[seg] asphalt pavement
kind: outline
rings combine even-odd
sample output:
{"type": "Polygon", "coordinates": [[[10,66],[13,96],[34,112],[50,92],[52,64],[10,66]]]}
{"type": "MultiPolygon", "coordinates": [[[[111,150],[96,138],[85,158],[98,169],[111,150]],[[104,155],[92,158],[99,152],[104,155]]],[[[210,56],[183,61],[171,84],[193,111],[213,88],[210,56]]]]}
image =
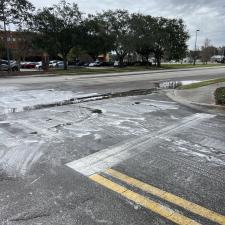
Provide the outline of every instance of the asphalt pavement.
{"type": "Polygon", "coordinates": [[[0,225],[69,225],[116,224],[120,225],[141,224],[225,224],[225,137],[225,117],[192,109],[175,102],[166,96],[157,84],[167,81],[200,80],[224,77],[225,68],[128,75],[94,76],[33,77],[0,79],[0,225]]]}

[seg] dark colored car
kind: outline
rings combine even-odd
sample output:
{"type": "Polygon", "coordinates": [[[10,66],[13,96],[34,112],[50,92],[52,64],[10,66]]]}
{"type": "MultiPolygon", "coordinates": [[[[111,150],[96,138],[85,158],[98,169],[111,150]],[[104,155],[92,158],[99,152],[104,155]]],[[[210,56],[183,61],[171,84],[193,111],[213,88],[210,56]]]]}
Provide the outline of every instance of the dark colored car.
{"type": "Polygon", "coordinates": [[[23,62],[25,63],[21,63],[21,68],[28,69],[34,69],[36,65],[36,63],[32,62],[23,62]]]}
{"type": "Polygon", "coordinates": [[[101,62],[100,66],[106,67],[109,66],[109,67],[114,65],[113,62],[101,62]]]}

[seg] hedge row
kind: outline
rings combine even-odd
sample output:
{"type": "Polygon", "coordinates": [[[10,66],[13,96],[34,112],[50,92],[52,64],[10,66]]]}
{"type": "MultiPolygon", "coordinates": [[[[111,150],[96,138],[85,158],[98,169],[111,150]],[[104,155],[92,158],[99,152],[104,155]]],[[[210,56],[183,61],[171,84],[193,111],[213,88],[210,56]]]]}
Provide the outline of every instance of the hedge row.
{"type": "Polygon", "coordinates": [[[219,87],[221,88],[217,88],[215,92],[214,91],[215,101],[218,106],[219,105],[225,105],[225,87],[219,87]]]}

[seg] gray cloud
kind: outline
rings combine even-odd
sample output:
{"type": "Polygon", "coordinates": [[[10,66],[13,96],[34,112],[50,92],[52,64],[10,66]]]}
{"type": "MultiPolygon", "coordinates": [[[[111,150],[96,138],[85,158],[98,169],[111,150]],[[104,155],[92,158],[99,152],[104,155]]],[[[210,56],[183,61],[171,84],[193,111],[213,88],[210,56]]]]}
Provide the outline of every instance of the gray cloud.
{"type": "MultiPolygon", "coordinates": [[[[170,18],[181,18],[184,20],[191,37],[188,43],[190,48],[193,48],[195,39],[195,30],[200,29],[198,41],[199,48],[204,42],[205,38],[209,38],[211,41],[211,43],[217,46],[221,46],[225,45],[225,4],[224,0],[197,0],[193,1],[187,0],[140,0],[136,1],[130,0],[101,0],[103,1],[95,0],[67,0],[71,2],[76,2],[79,6],[81,11],[85,13],[93,13],[109,9],[126,9],[132,12],[141,12],[145,14],[149,14],[155,16],[162,16],[170,18]]],[[[54,0],[31,0],[32,3],[37,7],[49,6],[57,2],[54,0]]]]}

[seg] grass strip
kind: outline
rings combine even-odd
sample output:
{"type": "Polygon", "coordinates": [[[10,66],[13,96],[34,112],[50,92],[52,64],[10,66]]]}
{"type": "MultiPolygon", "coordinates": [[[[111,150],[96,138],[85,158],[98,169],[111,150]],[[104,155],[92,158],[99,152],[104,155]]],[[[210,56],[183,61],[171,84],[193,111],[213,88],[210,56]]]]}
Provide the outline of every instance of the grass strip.
{"type": "Polygon", "coordinates": [[[196,83],[185,85],[179,87],[178,89],[183,90],[192,89],[201,87],[210,85],[218,83],[225,82],[225,76],[224,78],[220,78],[216,79],[208,80],[196,83]]]}

